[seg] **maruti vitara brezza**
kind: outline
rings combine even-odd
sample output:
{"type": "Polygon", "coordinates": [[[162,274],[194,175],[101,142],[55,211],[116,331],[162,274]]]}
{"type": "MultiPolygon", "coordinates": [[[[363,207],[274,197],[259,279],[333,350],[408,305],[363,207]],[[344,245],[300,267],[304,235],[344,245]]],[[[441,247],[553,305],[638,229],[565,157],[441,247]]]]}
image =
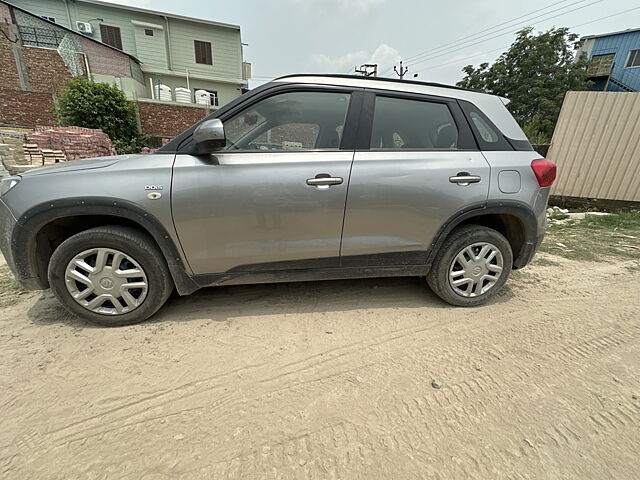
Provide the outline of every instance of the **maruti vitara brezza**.
{"type": "Polygon", "coordinates": [[[459,88],[420,82],[335,75],[294,75],[280,78],[246,93],[171,140],[153,154],[128,155],[64,162],[2,180],[0,203],[0,248],[17,279],[26,289],[51,289],[60,302],[78,317],[105,325],[122,325],[143,321],[159,310],[173,291],[185,296],[204,286],[391,276],[420,276],[445,303],[471,308],[488,300],[504,285],[512,269],[524,267],[531,260],[545,233],[548,192],[555,178],[555,165],[536,153],[500,97],[459,88]]]}

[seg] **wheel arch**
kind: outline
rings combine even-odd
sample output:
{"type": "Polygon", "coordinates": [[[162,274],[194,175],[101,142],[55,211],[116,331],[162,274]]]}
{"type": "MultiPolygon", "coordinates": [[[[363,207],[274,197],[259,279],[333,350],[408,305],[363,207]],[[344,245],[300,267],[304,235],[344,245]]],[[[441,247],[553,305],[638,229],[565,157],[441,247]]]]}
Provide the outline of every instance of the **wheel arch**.
{"type": "Polygon", "coordinates": [[[75,198],[43,203],[31,208],[19,218],[12,237],[14,262],[19,275],[30,287],[43,289],[48,287],[47,271],[48,263],[55,248],[66,239],[75,234],[93,227],[108,225],[119,225],[132,227],[148,235],[156,244],[162,253],[173,278],[176,288],[180,294],[188,294],[199,288],[187,272],[177,247],[164,226],[157,218],[131,202],[109,198],[75,198]]]}
{"type": "Polygon", "coordinates": [[[445,240],[454,229],[462,225],[475,224],[492,228],[505,236],[512,248],[513,254],[513,265],[515,269],[523,267],[529,262],[535,251],[538,239],[538,229],[535,214],[529,206],[520,202],[512,201],[510,202],[490,202],[472,206],[458,212],[444,224],[436,235],[431,246],[427,264],[431,265],[445,240]]]}

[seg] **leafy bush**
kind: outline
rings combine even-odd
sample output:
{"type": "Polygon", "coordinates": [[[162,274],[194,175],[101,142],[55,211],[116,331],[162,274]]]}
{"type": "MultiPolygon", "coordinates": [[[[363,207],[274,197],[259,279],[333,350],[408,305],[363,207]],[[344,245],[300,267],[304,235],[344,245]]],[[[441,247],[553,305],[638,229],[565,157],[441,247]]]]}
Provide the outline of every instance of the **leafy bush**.
{"type": "Polygon", "coordinates": [[[135,153],[148,144],[148,136],[139,132],[136,120],[135,108],[133,104],[127,101],[124,93],[114,86],[104,83],[97,83],[84,79],[76,78],[70,80],[58,96],[58,102],[56,114],[61,125],[71,125],[83,127],[100,129],[109,135],[118,154],[135,153]]]}

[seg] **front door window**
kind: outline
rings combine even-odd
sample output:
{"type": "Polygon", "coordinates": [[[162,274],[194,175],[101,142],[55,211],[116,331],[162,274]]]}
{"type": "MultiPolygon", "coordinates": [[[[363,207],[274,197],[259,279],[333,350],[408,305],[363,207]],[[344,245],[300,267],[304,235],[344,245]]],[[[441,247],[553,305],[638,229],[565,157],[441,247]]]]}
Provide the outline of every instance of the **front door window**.
{"type": "Polygon", "coordinates": [[[321,92],[293,92],[270,96],[224,122],[227,139],[225,150],[230,151],[263,150],[276,151],[338,149],[349,103],[350,95],[343,93],[321,92]]]}

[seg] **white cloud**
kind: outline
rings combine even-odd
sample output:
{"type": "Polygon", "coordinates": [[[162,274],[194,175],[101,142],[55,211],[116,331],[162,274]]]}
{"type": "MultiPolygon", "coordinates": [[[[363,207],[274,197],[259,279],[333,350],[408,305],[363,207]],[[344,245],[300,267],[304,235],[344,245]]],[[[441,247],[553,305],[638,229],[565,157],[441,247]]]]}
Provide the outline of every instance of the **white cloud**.
{"type": "Polygon", "coordinates": [[[385,3],[387,0],[289,0],[297,6],[310,10],[316,14],[325,14],[337,18],[348,16],[367,14],[379,6],[385,3]]]}
{"type": "Polygon", "coordinates": [[[383,72],[387,69],[392,69],[394,65],[398,64],[401,59],[399,52],[394,48],[386,44],[380,44],[376,49],[371,56],[368,63],[375,63],[379,65],[378,71],[383,72]]]}
{"type": "Polygon", "coordinates": [[[378,71],[382,72],[387,69],[392,68],[401,58],[399,52],[392,47],[386,44],[380,44],[371,54],[364,50],[348,53],[344,55],[332,58],[324,54],[314,54],[310,56],[307,67],[307,71],[321,73],[353,73],[355,67],[365,63],[378,64],[378,71]]]}
{"type": "Polygon", "coordinates": [[[357,51],[359,52],[348,53],[340,57],[332,58],[324,54],[312,54],[310,57],[308,71],[316,73],[345,73],[353,70],[354,66],[359,65],[366,62],[368,55],[366,51],[357,51]]]}

